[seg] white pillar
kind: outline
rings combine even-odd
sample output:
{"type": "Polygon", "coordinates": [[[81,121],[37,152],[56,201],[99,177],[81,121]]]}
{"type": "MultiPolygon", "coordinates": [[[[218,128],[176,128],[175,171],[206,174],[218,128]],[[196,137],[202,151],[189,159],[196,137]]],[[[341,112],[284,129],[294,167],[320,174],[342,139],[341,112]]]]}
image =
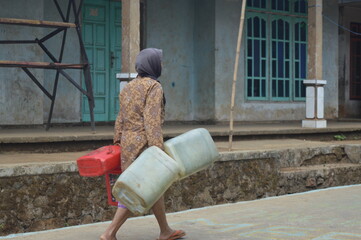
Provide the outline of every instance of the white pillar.
{"type": "Polygon", "coordinates": [[[327,122],[324,118],[324,86],[328,82],[325,80],[304,80],[304,84],[306,85],[306,119],[302,121],[302,127],[315,128],[323,128],[327,127],[327,122]]]}
{"type": "Polygon", "coordinates": [[[322,18],[323,0],[309,0],[308,3],[308,80],[304,80],[304,84],[306,85],[306,119],[302,121],[302,127],[317,128],[324,128],[328,125],[324,117],[324,86],[327,80],[323,80],[323,58],[322,60],[323,52],[323,23],[322,18]]]}
{"type": "Polygon", "coordinates": [[[131,80],[135,78],[136,78],[137,74],[138,73],[118,73],[117,72],[116,77],[120,82],[120,86],[119,84],[120,90],[119,92],[121,92],[125,85],[131,80]]]}

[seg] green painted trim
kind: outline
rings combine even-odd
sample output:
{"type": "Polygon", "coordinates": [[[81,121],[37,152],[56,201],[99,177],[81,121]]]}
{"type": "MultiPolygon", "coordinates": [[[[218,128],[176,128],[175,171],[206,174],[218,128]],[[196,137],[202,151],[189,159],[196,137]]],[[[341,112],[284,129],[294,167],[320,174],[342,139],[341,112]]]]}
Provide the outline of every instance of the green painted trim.
{"type": "MultiPolygon", "coordinates": [[[[247,12],[245,42],[245,78],[245,87],[244,91],[246,100],[261,101],[271,101],[275,102],[280,101],[305,101],[305,97],[296,97],[296,81],[302,81],[305,79],[295,78],[295,66],[296,62],[295,55],[295,44],[297,43],[306,44],[305,49],[306,60],[305,64],[307,72],[307,28],[306,31],[306,41],[297,41],[294,39],[295,31],[295,24],[299,22],[303,22],[307,25],[307,20],[302,17],[298,17],[288,16],[257,12],[247,12]],[[266,20],[266,44],[267,48],[266,53],[266,89],[266,95],[262,97],[254,96],[254,91],[252,85],[252,94],[248,95],[249,80],[251,80],[250,84],[254,84],[254,79],[265,79],[253,76],[248,76],[249,60],[254,64],[253,60],[254,52],[250,57],[248,52],[249,44],[254,43],[255,40],[265,40],[260,37],[248,36],[249,27],[248,24],[249,19],[252,19],[256,17],[266,20]],[[277,41],[278,42],[283,43],[283,48],[288,43],[288,58],[284,59],[283,63],[289,62],[288,78],[285,72],[287,68],[283,67],[283,78],[276,77],[277,81],[283,81],[283,89],[288,88],[289,96],[285,97],[287,92],[284,92],[283,97],[277,96],[273,97],[272,90],[272,79],[276,79],[272,75],[272,60],[276,60],[279,58],[272,58],[272,41],[277,40],[278,36],[274,39],[272,37],[272,21],[279,20],[286,21],[289,25],[289,38],[286,40],[282,39],[277,41]],[[285,81],[288,81],[288,86],[287,85],[285,81]]],[[[291,1],[292,5],[289,6],[293,12],[295,1],[291,1]]],[[[260,57],[260,61],[265,60],[260,57]]],[[[253,65],[251,69],[255,69],[253,65]]],[[[278,91],[278,87],[274,90],[278,91]]],[[[276,49],[276,55],[278,52],[276,49]]],[[[301,93],[300,89],[299,93],[301,93]]]]}
{"type": "Polygon", "coordinates": [[[109,120],[113,122],[116,118],[119,110],[119,80],[116,79],[116,73],[121,73],[121,55],[122,57],[121,50],[121,33],[122,29],[121,22],[121,15],[117,19],[117,14],[121,14],[121,2],[110,2],[110,29],[116,29],[116,31],[110,31],[110,50],[113,54],[115,58],[113,63],[110,67],[110,97],[109,108],[110,106],[109,115],[109,120]]]}
{"type": "MultiPolygon", "coordinates": [[[[265,27],[265,38],[261,36],[262,32],[262,25],[259,30],[260,34],[260,37],[248,37],[248,27],[247,25],[246,44],[246,55],[245,53],[246,59],[245,63],[246,65],[246,75],[245,77],[246,81],[245,95],[247,100],[268,100],[268,80],[267,82],[268,76],[268,69],[267,64],[268,54],[267,47],[268,49],[267,42],[268,31],[267,24],[267,18],[261,15],[253,13],[249,13],[247,16],[247,21],[256,17],[259,17],[260,21],[265,21],[266,26],[265,27]],[[260,71],[260,76],[258,77],[253,76],[251,77],[248,76],[248,66],[249,68],[248,62],[252,60],[252,72],[255,68],[254,53],[249,58],[248,53],[248,49],[249,45],[248,43],[249,39],[252,43],[252,45],[257,41],[259,41],[260,51],[260,71]],[[266,95],[262,96],[262,89],[263,85],[260,83],[261,88],[259,91],[261,96],[254,96],[254,92],[253,87],[256,80],[260,81],[265,80],[265,94],[266,95]],[[251,79],[252,83],[252,96],[248,96],[248,80],[251,79]],[[265,76],[263,76],[262,61],[266,61],[265,76]],[[263,50],[262,43],[265,40],[265,57],[262,57],[262,48],[263,50]]],[[[254,32],[254,26],[252,23],[252,32],[254,32]]]]}
{"type": "Polygon", "coordinates": [[[268,9],[269,4],[269,0],[247,0],[247,7],[248,9],[252,9],[263,10],[268,9]],[[260,7],[256,7],[250,6],[250,3],[251,1],[253,5],[255,1],[262,1],[265,5],[265,7],[264,8],[260,7]]]}
{"type": "MultiPolygon", "coordinates": [[[[296,81],[301,81],[301,82],[306,79],[307,79],[307,51],[308,45],[307,38],[308,40],[307,21],[304,20],[306,19],[299,18],[295,18],[293,23],[293,27],[294,31],[293,37],[295,37],[296,25],[296,24],[301,23],[303,23],[306,28],[305,31],[305,41],[300,40],[301,36],[301,30],[298,35],[300,39],[294,39],[294,48],[293,52],[294,56],[294,61],[293,66],[295,67],[296,62],[300,63],[301,61],[297,59],[296,58],[296,52],[295,54],[296,49],[295,44],[305,44],[305,52],[306,50],[305,57],[306,57],[305,68],[306,72],[305,73],[305,79],[295,76],[296,72],[294,68],[294,73],[293,73],[295,85],[294,83],[294,101],[305,101],[306,97],[297,97],[296,94],[296,81]]],[[[301,66],[299,66],[299,74],[301,77],[301,66]]],[[[301,49],[299,49],[299,59],[301,56],[301,49]]],[[[300,86],[304,88],[304,94],[305,92],[305,87],[302,83],[300,86]]],[[[298,94],[301,94],[301,89],[299,89],[300,93],[298,94]]]]}
{"type": "Polygon", "coordinates": [[[272,93],[269,98],[273,101],[290,101],[293,93],[291,88],[292,82],[292,59],[292,54],[291,43],[292,41],[291,18],[282,16],[277,16],[273,15],[270,19],[271,30],[270,43],[271,41],[270,52],[274,52],[273,45],[274,42],[276,46],[276,55],[274,58],[271,53],[270,60],[270,90],[272,93]],[[283,39],[279,37],[277,33],[276,38],[273,38],[273,23],[276,23],[276,31],[278,33],[278,21],[282,21],[283,25],[284,32],[283,39]],[[279,46],[281,43],[283,50],[282,50],[284,58],[282,63],[279,62],[278,54],[280,53],[279,46]],[[283,68],[283,72],[282,73],[283,77],[279,76],[279,71],[280,65],[281,64],[283,68]],[[278,86],[280,82],[283,87],[283,93],[280,93],[278,86]],[[288,39],[286,39],[286,34],[285,30],[287,25],[289,30],[288,35],[288,39]],[[274,78],[273,70],[274,66],[273,65],[275,61],[276,67],[275,65],[276,72],[274,78]],[[277,89],[273,89],[273,81],[277,81],[276,88],[277,89]],[[288,79],[286,73],[286,63],[288,63],[288,79]],[[288,53],[287,55],[286,46],[288,43],[288,53]],[[276,92],[276,96],[273,95],[274,91],[276,92]],[[288,82],[288,88],[286,87],[288,82]],[[288,58],[285,57],[288,55],[288,58]]]}

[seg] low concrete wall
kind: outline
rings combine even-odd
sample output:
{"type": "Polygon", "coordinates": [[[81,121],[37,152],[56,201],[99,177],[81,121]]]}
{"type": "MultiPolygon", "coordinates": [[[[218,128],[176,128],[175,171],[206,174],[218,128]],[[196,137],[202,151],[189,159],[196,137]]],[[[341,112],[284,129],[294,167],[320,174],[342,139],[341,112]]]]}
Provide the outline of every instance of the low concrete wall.
{"type": "Polygon", "coordinates": [[[99,221],[103,221],[111,219],[112,211],[107,205],[105,187],[103,178],[85,178],[81,177],[75,172],[65,172],[63,173],[37,175],[26,175],[2,178],[0,184],[1,191],[0,214],[0,231],[2,235],[12,233],[28,232],[40,230],[50,229],[99,221]]]}
{"type": "MultiPolygon", "coordinates": [[[[320,188],[361,183],[361,145],[335,145],[315,148],[303,148],[288,150],[234,152],[230,153],[222,153],[220,160],[207,169],[202,171],[172,185],[165,195],[167,212],[170,212],[218,204],[248,200],[299,192],[320,188]]],[[[104,177],[87,178],[78,176],[76,164],[72,163],[66,163],[0,167],[0,235],[15,233],[35,231],[109,220],[111,219],[116,208],[107,205],[107,198],[104,177]]]]}

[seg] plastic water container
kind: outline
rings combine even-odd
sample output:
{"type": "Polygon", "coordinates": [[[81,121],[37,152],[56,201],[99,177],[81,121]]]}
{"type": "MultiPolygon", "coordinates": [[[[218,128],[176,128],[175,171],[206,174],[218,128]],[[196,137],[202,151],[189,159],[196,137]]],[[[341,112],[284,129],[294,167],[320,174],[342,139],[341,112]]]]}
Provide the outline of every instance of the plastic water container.
{"type": "Polygon", "coordinates": [[[120,176],[113,187],[112,192],[115,199],[123,204],[132,212],[137,215],[143,214],[151,208],[154,204],[170,186],[174,182],[179,179],[180,168],[177,162],[170,157],[158,147],[152,146],[144,151],[120,176]]]}
{"type": "Polygon", "coordinates": [[[178,162],[181,168],[181,179],[193,174],[207,167],[219,158],[219,153],[215,144],[211,136],[207,130],[203,128],[199,128],[187,132],[169,140],[164,143],[165,152],[172,158],[178,162]]]}
{"type": "Polygon", "coordinates": [[[77,163],[79,174],[82,176],[92,177],[99,176],[103,175],[109,172],[120,168],[120,158],[121,150],[120,146],[114,145],[108,145],[110,146],[105,146],[95,150],[77,159],[77,163]]]}

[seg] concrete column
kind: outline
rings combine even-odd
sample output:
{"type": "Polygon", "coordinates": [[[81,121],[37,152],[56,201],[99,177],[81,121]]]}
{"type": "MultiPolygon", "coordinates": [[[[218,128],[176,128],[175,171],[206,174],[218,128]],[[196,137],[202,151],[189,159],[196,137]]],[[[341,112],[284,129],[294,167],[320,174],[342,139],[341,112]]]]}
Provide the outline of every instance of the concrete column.
{"type": "Polygon", "coordinates": [[[302,121],[302,127],[319,128],[324,128],[328,125],[324,117],[324,86],[327,82],[323,78],[322,56],[323,42],[323,33],[322,0],[309,0],[308,3],[308,80],[304,80],[304,84],[306,85],[306,119],[302,121]]]}
{"type": "Polygon", "coordinates": [[[137,73],[135,71],[135,61],[136,57],[140,50],[140,4],[139,0],[122,0],[122,60],[121,73],[117,73],[117,77],[121,82],[121,89],[124,84],[122,81],[128,81],[136,77],[137,73]]]}

